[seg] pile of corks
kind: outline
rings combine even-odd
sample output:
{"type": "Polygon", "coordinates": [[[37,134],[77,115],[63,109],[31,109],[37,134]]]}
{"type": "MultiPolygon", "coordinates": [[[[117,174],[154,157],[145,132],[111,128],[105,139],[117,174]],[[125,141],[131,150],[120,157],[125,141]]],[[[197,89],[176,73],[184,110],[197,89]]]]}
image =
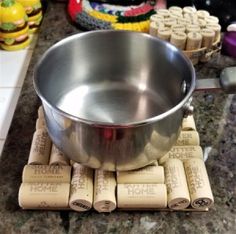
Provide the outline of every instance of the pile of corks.
{"type": "Polygon", "coordinates": [[[220,40],[221,27],[218,18],[209,14],[206,10],[197,10],[192,7],[186,7],[182,8],[175,6],[173,6],[168,9],[159,9],[156,14],[152,15],[150,18],[150,28],[149,33],[152,35],[169,42],[174,45],[178,48],[185,51],[193,51],[198,50],[202,48],[210,49],[214,43],[220,40]]]}
{"type": "Polygon", "coordinates": [[[199,136],[192,116],[183,119],[182,130],[176,144],[168,153],[158,160],[140,169],[129,171],[110,172],[97,169],[92,169],[70,160],[59,150],[52,143],[47,133],[43,110],[40,106],[35,132],[33,138],[28,161],[28,164],[24,166],[22,177],[22,183],[19,190],[19,205],[24,209],[34,209],[51,210],[55,209],[62,210],[68,209],[80,212],[89,211],[92,207],[99,212],[111,212],[117,208],[130,210],[134,209],[139,210],[147,209],[199,211],[205,211],[212,206],[214,201],[203,157],[202,149],[199,145],[199,136]]]}

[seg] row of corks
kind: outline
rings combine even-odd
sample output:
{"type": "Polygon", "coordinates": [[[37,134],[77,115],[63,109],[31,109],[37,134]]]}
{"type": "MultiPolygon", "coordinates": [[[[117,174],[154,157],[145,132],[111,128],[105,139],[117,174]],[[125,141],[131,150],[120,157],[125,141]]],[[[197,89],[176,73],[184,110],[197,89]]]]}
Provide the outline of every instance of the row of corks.
{"type": "Polygon", "coordinates": [[[166,155],[159,160],[143,168],[137,170],[120,172],[115,173],[101,170],[94,170],[77,163],[71,162],[54,146],[50,147],[51,141],[46,132],[42,108],[39,108],[39,117],[36,124],[36,131],[33,138],[28,164],[24,168],[22,178],[22,182],[19,192],[19,205],[24,209],[72,209],[80,212],[90,210],[92,207],[99,212],[110,212],[117,208],[126,209],[164,209],[168,207],[173,210],[183,210],[191,207],[197,210],[202,210],[210,207],[213,203],[213,198],[203,158],[203,153],[199,143],[199,138],[193,118],[191,117],[184,119],[181,134],[177,142],[178,146],[174,146],[166,155]]]}
{"type": "Polygon", "coordinates": [[[168,9],[159,9],[156,14],[152,15],[150,18],[150,24],[149,33],[154,36],[156,36],[163,40],[170,42],[178,48],[182,50],[192,51],[193,50],[197,50],[201,48],[211,48],[214,42],[218,41],[220,38],[221,27],[219,24],[219,20],[217,17],[210,15],[208,11],[204,10],[197,10],[192,7],[186,7],[182,8],[175,6],[173,6],[168,9]]]}

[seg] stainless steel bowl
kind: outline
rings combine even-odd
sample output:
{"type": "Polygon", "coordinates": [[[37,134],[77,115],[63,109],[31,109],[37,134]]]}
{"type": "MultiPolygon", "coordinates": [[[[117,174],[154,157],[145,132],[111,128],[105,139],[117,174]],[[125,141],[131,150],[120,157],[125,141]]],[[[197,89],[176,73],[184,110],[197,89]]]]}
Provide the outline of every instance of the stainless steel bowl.
{"type": "Polygon", "coordinates": [[[36,67],[34,79],[35,89],[42,101],[46,117],[46,122],[49,134],[54,144],[58,147],[71,159],[93,168],[101,168],[107,170],[128,170],[141,167],[159,158],[168,151],[175,142],[179,133],[184,111],[195,85],[195,73],[192,64],[180,51],[170,44],[143,33],[123,31],[94,31],[74,35],[59,42],[50,48],[43,56],[36,67]]]}

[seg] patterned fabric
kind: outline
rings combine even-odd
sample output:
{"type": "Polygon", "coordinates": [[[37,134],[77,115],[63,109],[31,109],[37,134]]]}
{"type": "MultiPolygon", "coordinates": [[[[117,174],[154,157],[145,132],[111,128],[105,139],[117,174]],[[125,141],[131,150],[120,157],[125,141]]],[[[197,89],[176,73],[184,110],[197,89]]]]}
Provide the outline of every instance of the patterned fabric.
{"type": "Polygon", "coordinates": [[[87,0],[69,0],[68,11],[73,21],[82,27],[88,30],[106,29],[127,30],[145,32],[149,32],[150,16],[156,13],[155,10],[156,2],[148,1],[139,5],[135,6],[119,6],[115,5],[98,3],[94,2],[90,2],[87,0]]]}

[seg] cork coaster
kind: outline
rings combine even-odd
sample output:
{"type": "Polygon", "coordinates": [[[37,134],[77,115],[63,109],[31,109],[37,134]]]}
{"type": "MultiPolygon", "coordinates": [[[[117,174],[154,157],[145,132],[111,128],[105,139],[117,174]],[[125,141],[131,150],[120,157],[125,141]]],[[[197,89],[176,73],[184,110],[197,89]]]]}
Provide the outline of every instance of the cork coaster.
{"type": "Polygon", "coordinates": [[[197,10],[192,7],[187,7],[181,8],[177,7],[169,7],[171,8],[164,10],[166,11],[157,10],[156,14],[151,16],[150,21],[149,34],[157,37],[161,39],[169,42],[178,48],[182,50],[185,55],[189,58],[194,66],[199,62],[206,62],[219,53],[221,49],[221,26],[219,25],[218,18],[214,16],[210,16],[209,12],[202,10],[197,10]],[[169,36],[162,37],[164,36],[157,31],[162,30],[169,31],[169,36]],[[164,28],[162,26],[164,23],[164,28]]]}
{"type": "Polygon", "coordinates": [[[182,130],[176,143],[169,152],[157,161],[155,161],[145,167],[131,171],[124,171],[112,172],[92,169],[70,160],[52,143],[47,133],[43,110],[40,106],[38,113],[36,128],[29,155],[28,164],[24,166],[22,174],[22,182],[19,189],[18,199],[20,208],[27,210],[73,210],[79,212],[84,212],[94,209],[99,212],[112,212],[118,209],[123,210],[135,211],[139,210],[160,211],[201,212],[206,212],[213,205],[214,201],[204,161],[203,160],[203,154],[198,133],[196,127],[193,116],[189,116],[183,119],[182,130]]]}

